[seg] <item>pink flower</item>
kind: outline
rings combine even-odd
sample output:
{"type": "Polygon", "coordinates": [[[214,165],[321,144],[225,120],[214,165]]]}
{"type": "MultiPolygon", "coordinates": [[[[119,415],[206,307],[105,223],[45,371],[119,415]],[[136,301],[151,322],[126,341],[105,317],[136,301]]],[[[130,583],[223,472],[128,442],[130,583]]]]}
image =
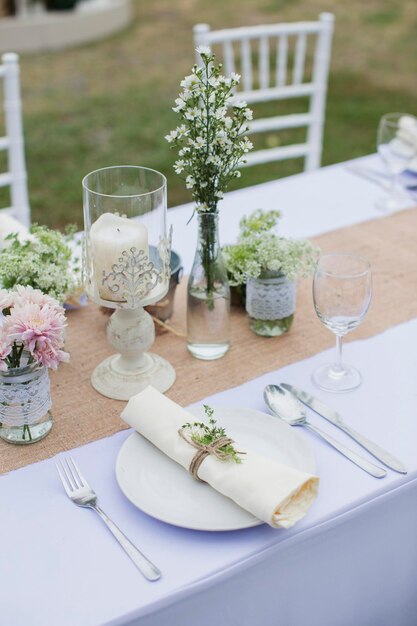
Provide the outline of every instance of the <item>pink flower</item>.
{"type": "Polygon", "coordinates": [[[55,309],[46,304],[42,306],[33,303],[14,307],[4,323],[3,331],[11,341],[15,341],[19,343],[23,343],[25,349],[31,353],[36,360],[43,360],[54,365],[48,365],[48,367],[56,367],[60,361],[59,353],[63,345],[63,336],[65,325],[65,316],[62,308],[55,309]]]}
{"type": "Polygon", "coordinates": [[[46,304],[53,308],[61,308],[57,300],[43,293],[41,290],[28,286],[17,285],[15,288],[16,294],[17,292],[15,306],[22,306],[26,304],[38,304],[40,307],[46,304]]]}
{"type": "Polygon", "coordinates": [[[4,309],[12,307],[14,305],[15,293],[11,291],[9,291],[5,289],[0,289],[0,311],[3,311],[4,309]]]}
{"type": "Polygon", "coordinates": [[[35,360],[46,367],[56,369],[61,362],[67,362],[70,355],[62,350],[64,342],[64,330],[66,326],[65,311],[56,300],[36,289],[19,285],[15,291],[9,292],[0,289],[0,308],[3,301],[4,307],[10,307],[10,315],[2,316],[2,320],[0,332],[0,370],[7,370],[6,360],[11,351],[14,343],[30,353],[35,360]]]}
{"type": "Polygon", "coordinates": [[[40,363],[46,367],[56,370],[58,366],[61,362],[68,362],[70,357],[69,353],[65,352],[61,350],[55,351],[50,348],[44,344],[38,349],[36,348],[33,353],[34,358],[40,363]]]}
{"type": "Polygon", "coordinates": [[[12,345],[7,336],[1,334],[0,339],[0,371],[7,371],[8,367],[5,360],[10,353],[12,349],[12,345]]]}

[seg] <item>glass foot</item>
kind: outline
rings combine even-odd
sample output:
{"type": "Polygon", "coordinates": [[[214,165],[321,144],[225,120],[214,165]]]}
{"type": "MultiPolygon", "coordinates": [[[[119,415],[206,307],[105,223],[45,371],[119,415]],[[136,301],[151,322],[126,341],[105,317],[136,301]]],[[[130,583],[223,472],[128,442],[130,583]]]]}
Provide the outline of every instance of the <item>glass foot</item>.
{"type": "Polygon", "coordinates": [[[325,365],[320,367],[313,373],[312,378],[313,382],[321,389],[326,391],[338,393],[343,392],[347,392],[356,388],[362,383],[362,377],[359,371],[355,368],[350,366],[346,366],[342,369],[335,369],[334,365],[325,365]]]}

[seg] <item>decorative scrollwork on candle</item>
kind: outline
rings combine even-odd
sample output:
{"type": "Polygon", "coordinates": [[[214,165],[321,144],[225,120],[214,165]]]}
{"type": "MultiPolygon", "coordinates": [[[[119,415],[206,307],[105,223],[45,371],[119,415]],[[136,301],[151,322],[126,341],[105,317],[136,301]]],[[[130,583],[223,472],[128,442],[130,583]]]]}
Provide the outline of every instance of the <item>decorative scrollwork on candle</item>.
{"type": "Polygon", "coordinates": [[[149,259],[148,255],[142,250],[137,250],[134,246],[128,251],[123,251],[118,263],[112,265],[112,271],[107,274],[103,269],[103,274],[102,285],[118,298],[125,300],[128,308],[135,308],[139,306],[141,302],[157,284],[162,282],[164,276],[155,269],[154,265],[149,259]]]}

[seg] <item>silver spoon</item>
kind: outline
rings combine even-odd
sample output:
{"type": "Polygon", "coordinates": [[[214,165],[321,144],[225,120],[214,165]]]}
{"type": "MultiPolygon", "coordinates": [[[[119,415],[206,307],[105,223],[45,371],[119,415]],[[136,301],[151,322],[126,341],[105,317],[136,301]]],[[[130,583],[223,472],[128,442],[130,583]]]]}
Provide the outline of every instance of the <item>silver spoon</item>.
{"type": "Polygon", "coordinates": [[[382,478],[386,475],[386,471],[378,466],[368,461],[320,429],[308,422],[303,406],[293,394],[282,387],[278,385],[267,385],[264,390],[264,399],[268,407],[275,415],[291,426],[304,426],[316,433],[337,450],[355,464],[373,476],[378,478],[382,478]]]}

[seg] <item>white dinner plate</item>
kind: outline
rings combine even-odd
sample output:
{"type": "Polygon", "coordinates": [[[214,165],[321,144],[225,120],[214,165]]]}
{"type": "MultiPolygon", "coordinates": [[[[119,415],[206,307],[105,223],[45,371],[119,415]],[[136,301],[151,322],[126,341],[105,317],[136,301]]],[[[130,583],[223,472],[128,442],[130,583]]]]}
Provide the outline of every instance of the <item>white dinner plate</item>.
{"type": "MultiPolygon", "coordinates": [[[[190,529],[209,531],[227,531],[251,527],[263,523],[229,499],[216,491],[207,484],[196,480],[181,466],[172,460],[135,431],[122,445],[116,461],[116,479],[123,493],[138,508],[153,517],[170,524],[190,529]]],[[[225,427],[228,435],[238,442],[242,450],[246,448],[308,473],[315,474],[315,461],[312,451],[302,438],[289,426],[273,416],[247,408],[225,407],[213,407],[215,411],[214,416],[218,424],[225,427]]],[[[200,419],[204,417],[204,410],[201,406],[190,409],[191,413],[200,419]]]]}

